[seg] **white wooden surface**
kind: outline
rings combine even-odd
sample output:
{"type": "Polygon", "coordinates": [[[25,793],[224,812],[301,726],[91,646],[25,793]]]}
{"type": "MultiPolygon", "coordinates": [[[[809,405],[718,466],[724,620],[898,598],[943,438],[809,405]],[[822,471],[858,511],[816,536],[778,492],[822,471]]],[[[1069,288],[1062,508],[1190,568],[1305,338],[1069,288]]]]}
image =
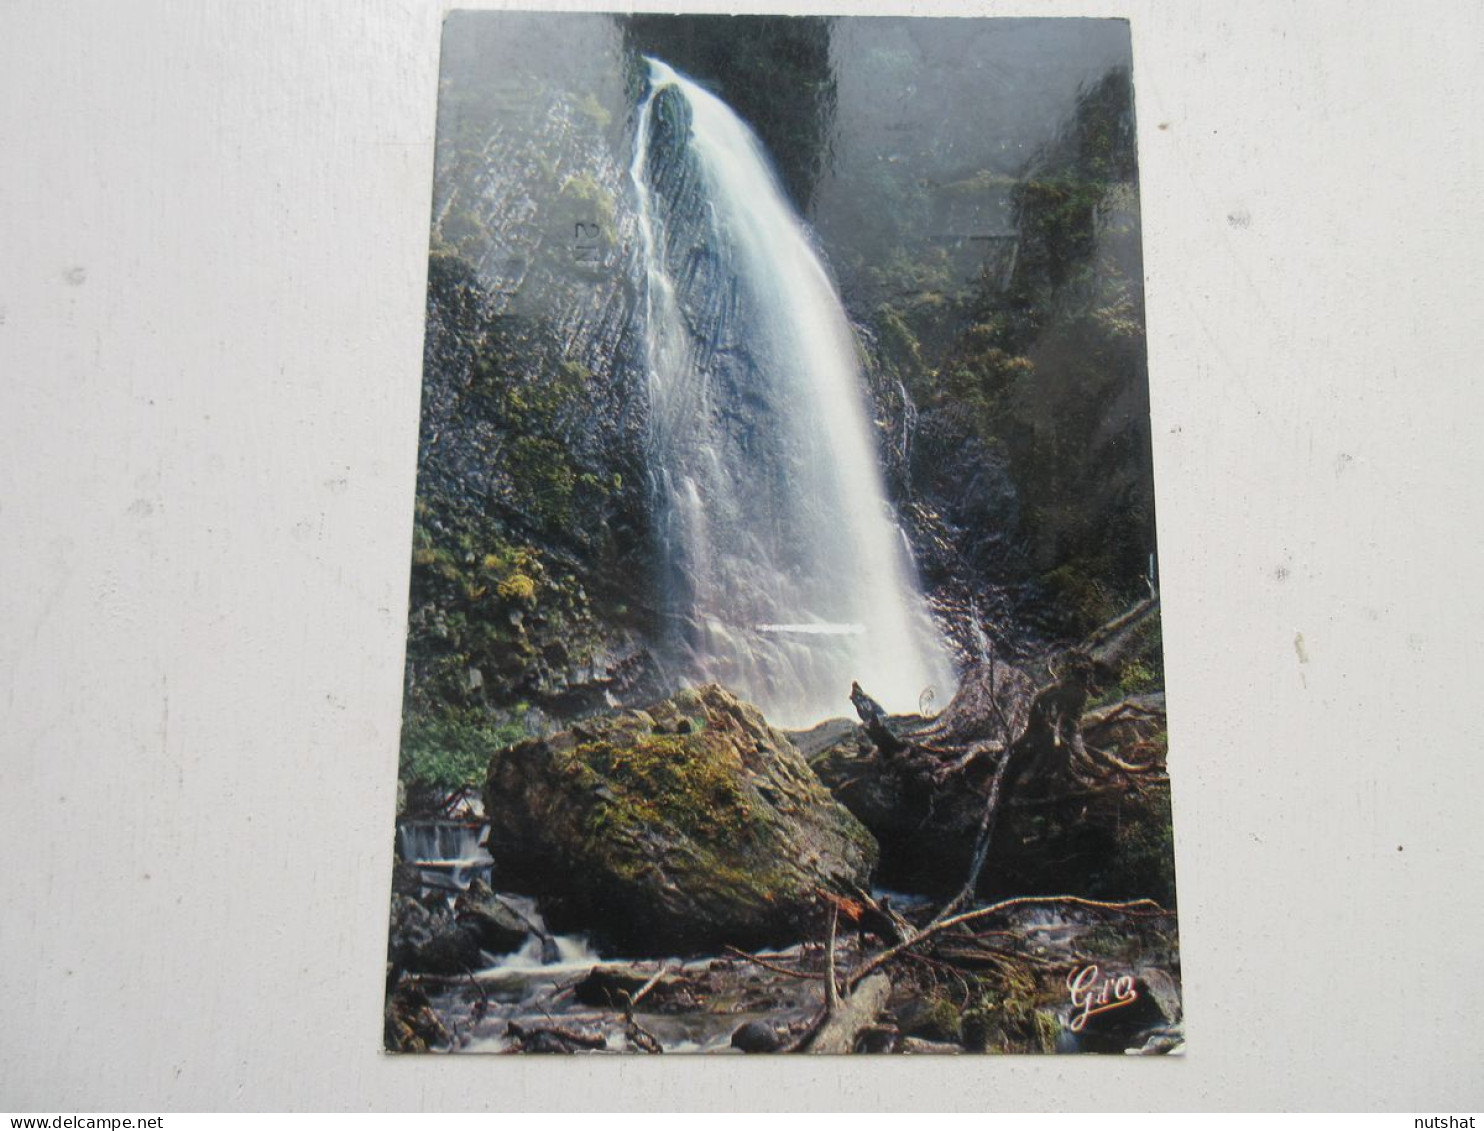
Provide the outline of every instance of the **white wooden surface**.
{"type": "Polygon", "coordinates": [[[1185,1059],[606,1060],[391,1059],[378,1046],[441,7],[411,0],[96,3],[10,0],[0,4],[0,731],[0,1109],[113,1109],[655,1106],[1290,1107],[1477,1109],[1484,1105],[1484,875],[1480,848],[1481,416],[1481,7],[1475,3],[1081,2],[979,4],[986,14],[1129,14],[1134,26],[1189,1047],[1185,1059]]]}

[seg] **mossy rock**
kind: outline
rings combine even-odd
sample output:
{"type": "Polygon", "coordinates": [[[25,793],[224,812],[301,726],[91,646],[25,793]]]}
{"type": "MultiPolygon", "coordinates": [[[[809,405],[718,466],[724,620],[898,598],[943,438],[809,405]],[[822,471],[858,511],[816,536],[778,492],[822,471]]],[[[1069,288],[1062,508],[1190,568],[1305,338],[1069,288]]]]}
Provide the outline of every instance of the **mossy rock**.
{"type": "Polygon", "coordinates": [[[912,998],[895,1009],[898,1029],[904,1036],[920,1038],[936,1042],[962,1042],[964,1035],[964,1020],[958,1006],[943,997],[912,998]]]}
{"type": "Polygon", "coordinates": [[[694,953],[728,944],[751,946],[794,941],[805,934],[823,891],[867,884],[878,857],[874,838],[826,789],[783,733],[769,726],[758,710],[716,685],[706,685],[638,711],[584,721],[563,732],[500,749],[491,759],[485,788],[490,843],[501,885],[540,897],[549,922],[558,929],[592,932],[630,955],[694,953]]]}

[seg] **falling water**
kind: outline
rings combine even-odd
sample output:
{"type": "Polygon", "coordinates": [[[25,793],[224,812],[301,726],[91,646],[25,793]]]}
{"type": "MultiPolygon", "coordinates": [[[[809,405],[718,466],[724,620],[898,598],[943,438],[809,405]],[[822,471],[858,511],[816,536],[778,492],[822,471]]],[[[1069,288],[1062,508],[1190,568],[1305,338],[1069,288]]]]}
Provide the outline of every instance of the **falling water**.
{"type": "Polygon", "coordinates": [[[676,662],[690,679],[718,681],[757,703],[776,724],[800,726],[846,712],[853,679],[893,711],[913,711],[928,687],[945,703],[954,679],[948,653],[917,586],[913,563],[888,501],[867,411],[857,344],[833,284],[802,222],[789,205],[758,139],[725,103],[658,60],[649,60],[649,91],[640,109],[633,165],[645,266],[645,328],[650,387],[650,450],[676,662]]]}
{"type": "Polygon", "coordinates": [[[446,890],[458,891],[467,888],[472,879],[479,877],[488,879],[494,862],[482,845],[488,830],[487,826],[464,822],[407,820],[398,824],[398,846],[401,859],[418,867],[425,885],[446,890]]]}

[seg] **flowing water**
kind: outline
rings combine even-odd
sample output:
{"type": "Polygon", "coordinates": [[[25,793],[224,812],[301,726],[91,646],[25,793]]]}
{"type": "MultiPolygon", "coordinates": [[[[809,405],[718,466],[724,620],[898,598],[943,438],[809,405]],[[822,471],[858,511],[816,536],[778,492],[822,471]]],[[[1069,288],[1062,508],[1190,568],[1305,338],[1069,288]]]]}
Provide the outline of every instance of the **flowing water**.
{"type": "Polygon", "coordinates": [[[398,847],[401,860],[417,866],[426,885],[449,891],[462,891],[475,877],[488,879],[494,862],[482,844],[489,827],[476,822],[435,820],[406,820],[398,824],[398,847]]]}
{"type": "Polygon", "coordinates": [[[926,689],[946,703],[955,684],[952,662],[916,582],[916,571],[885,493],[856,340],[827,270],[779,183],[758,139],[724,102],[663,63],[650,59],[649,90],[640,109],[632,170],[645,270],[644,318],[651,415],[649,440],[675,663],[692,680],[717,680],[757,703],[777,726],[803,726],[847,712],[850,683],[856,679],[891,712],[913,712],[926,689]]]}

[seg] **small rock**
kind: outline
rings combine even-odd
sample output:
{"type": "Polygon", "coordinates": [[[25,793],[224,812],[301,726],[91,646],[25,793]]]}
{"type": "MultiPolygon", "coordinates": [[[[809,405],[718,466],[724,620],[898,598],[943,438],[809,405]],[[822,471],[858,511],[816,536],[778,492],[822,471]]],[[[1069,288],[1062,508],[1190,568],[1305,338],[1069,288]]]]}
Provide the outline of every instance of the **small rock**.
{"type": "Polygon", "coordinates": [[[1149,967],[1139,973],[1135,983],[1136,991],[1153,1002],[1167,1021],[1174,1023],[1180,1021],[1182,1014],[1181,992],[1178,981],[1168,972],[1159,968],[1149,967]]]}
{"type": "Polygon", "coordinates": [[[956,1055],[966,1052],[962,1046],[953,1043],[933,1041],[914,1037],[905,1037],[900,1043],[899,1048],[902,1053],[913,1054],[956,1055]]]}
{"type": "Polygon", "coordinates": [[[775,1052],[782,1046],[782,1041],[776,1029],[769,1023],[759,1020],[754,1020],[745,1023],[734,1031],[731,1038],[731,1046],[747,1053],[768,1053],[775,1052]]]}
{"type": "Polygon", "coordinates": [[[870,1026],[863,1030],[857,1040],[855,1051],[872,1054],[881,1054],[894,1052],[898,1046],[901,1033],[893,1026],[870,1026]]]}
{"type": "Polygon", "coordinates": [[[499,903],[493,903],[463,910],[458,914],[459,924],[472,928],[482,949],[493,954],[508,954],[520,949],[532,932],[526,921],[499,903]]]}

